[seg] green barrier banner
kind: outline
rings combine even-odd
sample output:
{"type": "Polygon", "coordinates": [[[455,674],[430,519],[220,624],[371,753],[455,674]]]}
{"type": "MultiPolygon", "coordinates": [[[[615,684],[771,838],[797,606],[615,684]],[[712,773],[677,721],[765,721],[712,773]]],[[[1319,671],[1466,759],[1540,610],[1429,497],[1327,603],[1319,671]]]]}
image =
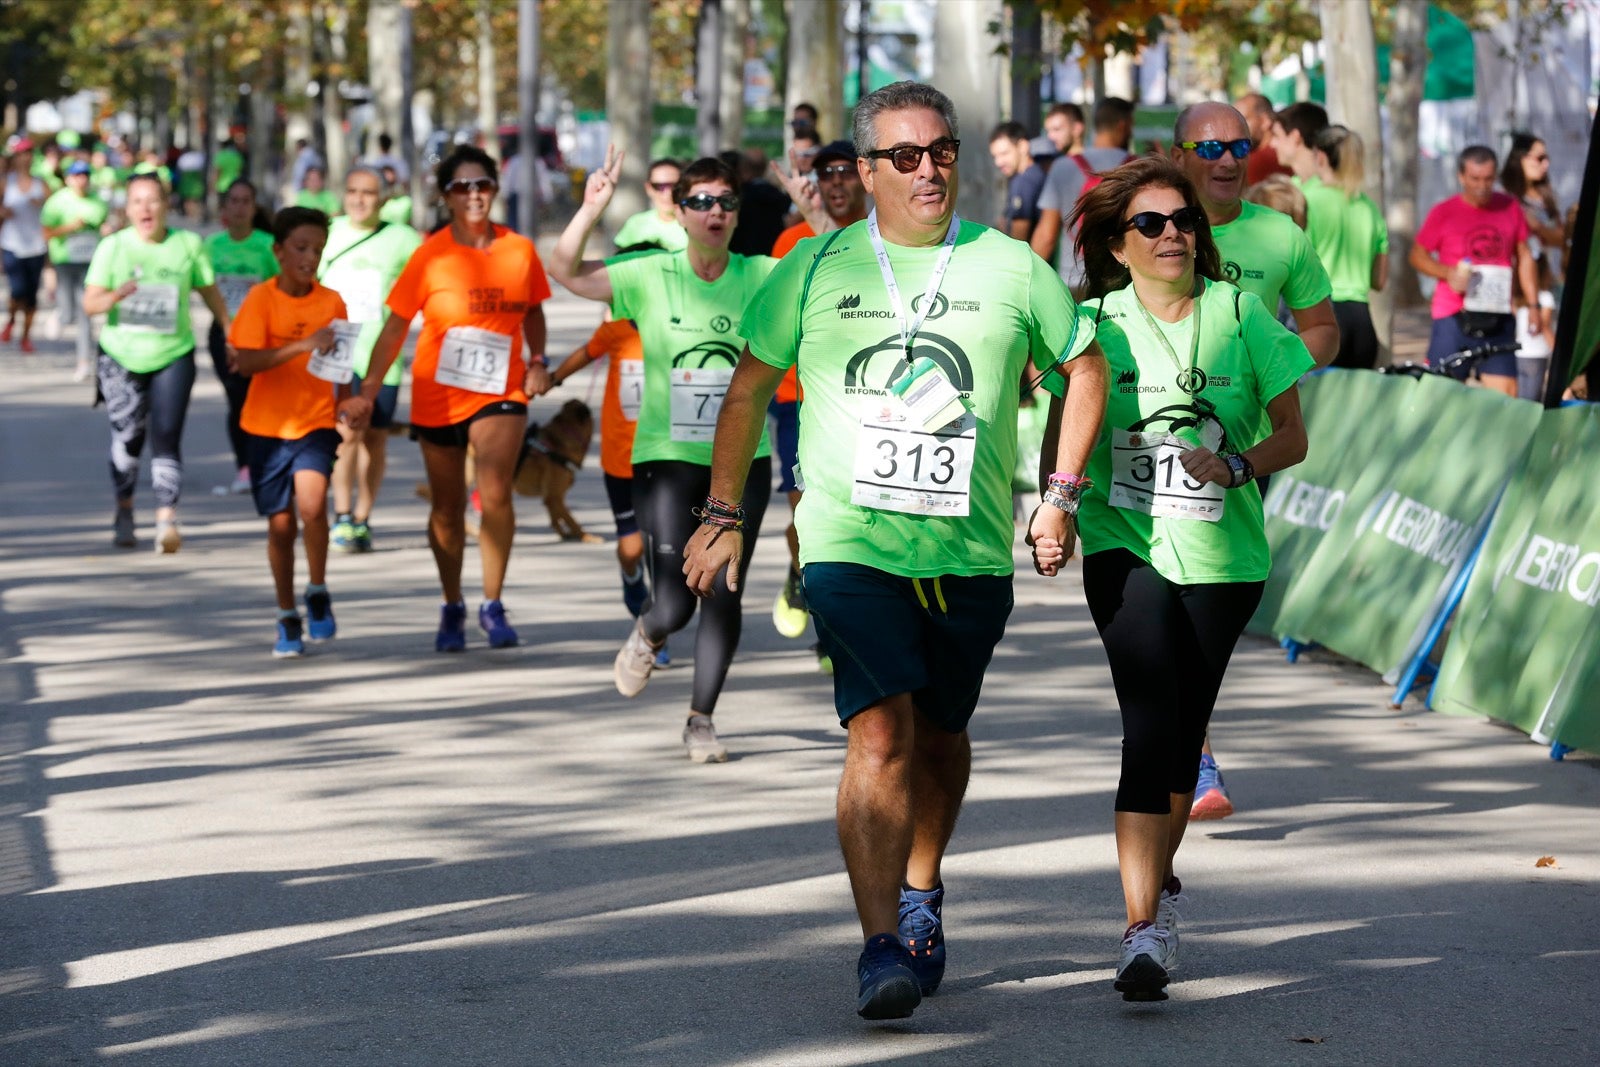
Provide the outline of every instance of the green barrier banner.
{"type": "Polygon", "coordinates": [[[1548,411],[1543,417],[1525,465],[1508,488],[1459,609],[1434,694],[1435,709],[1458,714],[1484,715],[1516,725],[1541,741],[1554,741],[1593,752],[1600,747],[1600,612],[1600,493],[1594,492],[1593,458],[1600,449],[1600,408],[1589,406],[1548,411]]]}
{"type": "Polygon", "coordinates": [[[1351,493],[1369,502],[1362,509],[1345,508],[1290,584],[1277,620],[1278,629],[1303,641],[1316,642],[1388,676],[1412,657],[1486,525],[1503,487],[1520,466],[1543,412],[1537,405],[1432,375],[1415,382],[1401,411],[1351,412],[1345,417],[1361,424],[1362,432],[1383,438],[1351,493]]]}
{"type": "MultiPolygon", "coordinates": [[[[1271,551],[1272,567],[1259,609],[1248,627],[1251,632],[1282,637],[1276,621],[1291,582],[1345,510],[1364,511],[1371,498],[1356,493],[1363,473],[1371,466],[1380,450],[1389,451],[1395,438],[1372,430],[1375,424],[1396,425],[1418,383],[1410,377],[1379,374],[1373,371],[1338,368],[1315,373],[1300,384],[1300,399],[1308,436],[1307,458],[1297,466],[1272,475],[1264,505],[1266,535],[1271,551]]],[[[1378,482],[1370,479],[1363,489],[1376,493],[1378,482]]]]}

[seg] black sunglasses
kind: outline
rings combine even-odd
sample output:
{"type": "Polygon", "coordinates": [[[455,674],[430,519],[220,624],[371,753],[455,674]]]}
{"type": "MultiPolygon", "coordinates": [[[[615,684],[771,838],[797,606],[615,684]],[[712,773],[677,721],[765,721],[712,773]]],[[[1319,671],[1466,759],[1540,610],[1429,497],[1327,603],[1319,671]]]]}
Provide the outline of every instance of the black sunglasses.
{"type": "Polygon", "coordinates": [[[455,179],[446,184],[445,190],[448,194],[479,192],[494,192],[499,186],[494,179],[483,177],[470,179],[455,179]]]}
{"type": "Polygon", "coordinates": [[[709,212],[713,206],[720,206],[727,212],[733,212],[738,211],[741,203],[739,195],[729,192],[716,197],[706,193],[697,194],[678,201],[678,205],[688,210],[699,212],[709,212]]]}
{"type": "Polygon", "coordinates": [[[1174,224],[1180,233],[1193,234],[1205,219],[1202,209],[1195,207],[1185,207],[1169,215],[1153,211],[1141,211],[1125,221],[1124,230],[1135,229],[1146,238],[1153,239],[1159,238],[1165,232],[1168,221],[1174,224]]]}
{"type": "Polygon", "coordinates": [[[652,189],[658,192],[665,193],[670,192],[677,182],[673,181],[671,182],[652,182],[648,183],[652,189]]]}
{"type": "Polygon", "coordinates": [[[926,146],[903,145],[888,149],[869,150],[864,156],[869,159],[888,158],[897,172],[909,174],[916,171],[921,164],[923,154],[928,153],[937,167],[950,167],[957,162],[960,140],[945,138],[926,146]]]}
{"type": "Polygon", "coordinates": [[[855,175],[857,171],[855,164],[845,163],[840,163],[821,167],[816,169],[816,173],[819,179],[828,178],[843,178],[855,175]]]}
{"type": "Polygon", "coordinates": [[[1204,161],[1214,161],[1220,159],[1225,151],[1232,154],[1235,159],[1245,159],[1252,151],[1252,142],[1249,138],[1226,141],[1211,140],[1180,142],[1178,148],[1194,151],[1204,161]]]}

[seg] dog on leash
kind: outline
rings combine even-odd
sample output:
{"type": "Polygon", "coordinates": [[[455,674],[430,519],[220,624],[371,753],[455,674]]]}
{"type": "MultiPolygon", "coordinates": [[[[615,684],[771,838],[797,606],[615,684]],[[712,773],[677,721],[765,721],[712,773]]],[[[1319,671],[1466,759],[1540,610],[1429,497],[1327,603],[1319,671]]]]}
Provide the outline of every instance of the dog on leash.
{"type": "MultiPolygon", "coordinates": [[[[515,492],[520,495],[542,499],[549,515],[551,526],[563,541],[602,543],[604,538],[585,531],[567,506],[565,499],[586,456],[595,431],[593,413],[585,402],[574,399],[566,402],[547,424],[530,423],[526,430],[513,484],[515,492]]],[[[466,470],[469,499],[475,483],[475,454],[469,445],[466,470]]],[[[477,524],[474,510],[469,506],[467,517],[468,534],[477,536],[477,524]]],[[[416,494],[423,499],[431,499],[430,489],[426,481],[417,483],[416,494]]]]}

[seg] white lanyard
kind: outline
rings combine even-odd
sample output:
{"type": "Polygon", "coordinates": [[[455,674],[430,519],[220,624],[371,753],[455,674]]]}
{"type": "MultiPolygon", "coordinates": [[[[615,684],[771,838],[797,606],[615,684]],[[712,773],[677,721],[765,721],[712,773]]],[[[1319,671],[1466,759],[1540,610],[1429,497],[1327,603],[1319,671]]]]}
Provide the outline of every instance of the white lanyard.
{"type": "Polygon", "coordinates": [[[1200,341],[1203,289],[1201,295],[1194,298],[1192,309],[1193,331],[1189,362],[1187,367],[1181,362],[1172,344],[1143,303],[1135,296],[1135,301],[1149,330],[1156,338],[1178,372],[1176,383],[1181,391],[1192,396],[1200,390],[1192,387],[1198,383],[1194,371],[1197,364],[1200,341]]]}
{"type": "Polygon", "coordinates": [[[920,310],[914,320],[908,320],[891,263],[879,231],[874,207],[867,220],[867,229],[900,331],[902,350],[907,362],[911,362],[910,355],[911,340],[919,331],[935,302],[958,236],[961,222],[959,215],[953,215],[939,256],[936,261],[923,296],[920,310]]]}

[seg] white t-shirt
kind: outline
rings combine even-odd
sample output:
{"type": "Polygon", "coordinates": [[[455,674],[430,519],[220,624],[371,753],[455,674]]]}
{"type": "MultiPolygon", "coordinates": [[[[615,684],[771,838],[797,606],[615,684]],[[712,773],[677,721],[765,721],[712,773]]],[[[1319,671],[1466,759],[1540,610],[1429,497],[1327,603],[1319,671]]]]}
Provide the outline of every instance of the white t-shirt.
{"type": "MultiPolygon", "coordinates": [[[[1524,306],[1516,308],[1516,339],[1521,347],[1516,354],[1519,358],[1536,359],[1548,359],[1553,353],[1542,332],[1530,331],[1528,308],[1524,306]]],[[[1547,291],[1540,291],[1539,300],[1541,308],[1554,309],[1556,305],[1553,294],[1547,291]]]]}
{"type": "Polygon", "coordinates": [[[41,219],[41,209],[48,190],[42,179],[34,178],[29,192],[24,193],[18,185],[14,176],[6,179],[3,205],[12,214],[0,224],[0,248],[20,258],[28,258],[45,255],[47,250],[41,219]]]}

